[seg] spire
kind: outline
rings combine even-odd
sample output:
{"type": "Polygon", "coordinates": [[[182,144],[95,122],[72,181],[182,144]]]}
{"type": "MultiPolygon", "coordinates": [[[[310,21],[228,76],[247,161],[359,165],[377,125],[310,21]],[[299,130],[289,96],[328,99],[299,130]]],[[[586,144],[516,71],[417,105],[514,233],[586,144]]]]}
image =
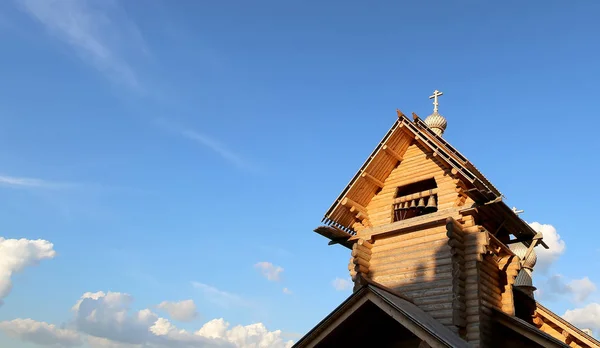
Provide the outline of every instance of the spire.
{"type": "Polygon", "coordinates": [[[438,112],[438,105],[439,107],[438,97],[443,95],[443,92],[435,90],[432,96],[429,97],[429,99],[434,99],[433,104],[434,106],[433,113],[427,117],[424,121],[426,125],[434,131],[437,135],[441,137],[445,130],[447,126],[447,122],[445,118],[438,112]]]}

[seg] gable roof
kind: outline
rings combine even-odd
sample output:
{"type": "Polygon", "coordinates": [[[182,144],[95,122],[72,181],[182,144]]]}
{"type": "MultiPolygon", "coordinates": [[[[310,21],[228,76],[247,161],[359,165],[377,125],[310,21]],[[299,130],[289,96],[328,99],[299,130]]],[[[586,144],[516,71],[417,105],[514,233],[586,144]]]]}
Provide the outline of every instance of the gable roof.
{"type": "Polygon", "coordinates": [[[314,231],[334,240],[332,236],[340,240],[357,234],[353,227],[356,213],[351,211],[341,203],[345,198],[365,207],[380,189],[378,183],[384,182],[398,164],[400,159],[413,141],[417,141],[432,152],[434,156],[447,166],[456,177],[461,178],[468,187],[466,193],[474,200],[484,213],[494,219],[505,220],[512,226],[517,238],[526,242],[534,237],[536,233],[531,227],[517,216],[502,200],[502,195],[480,171],[463,155],[429,128],[414,112],[412,123],[401,111],[397,110],[398,118],[326,213],[322,221],[331,228],[321,228],[314,231]]]}
{"type": "Polygon", "coordinates": [[[600,341],[597,340],[576,327],[564,319],[548,309],[542,305],[538,302],[536,302],[536,311],[539,316],[545,321],[550,322],[563,330],[567,333],[583,343],[591,347],[600,347],[600,341]]]}
{"type": "Polygon", "coordinates": [[[364,284],[295,344],[294,347],[313,347],[323,340],[332,329],[344,323],[348,316],[368,302],[374,304],[420,339],[427,342],[432,347],[447,347],[466,348],[471,346],[449,329],[400,294],[363,277],[364,284]]]}
{"type": "Polygon", "coordinates": [[[540,330],[534,326],[517,317],[511,316],[496,309],[492,309],[493,317],[496,322],[510,329],[543,347],[549,348],[554,347],[566,348],[570,346],[563,342],[540,330]]]}

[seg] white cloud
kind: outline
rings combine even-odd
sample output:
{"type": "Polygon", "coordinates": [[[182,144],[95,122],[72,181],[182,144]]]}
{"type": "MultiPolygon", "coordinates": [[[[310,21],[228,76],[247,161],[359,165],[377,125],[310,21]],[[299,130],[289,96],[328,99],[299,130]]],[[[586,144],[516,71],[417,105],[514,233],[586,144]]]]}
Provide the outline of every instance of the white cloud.
{"type": "Polygon", "coordinates": [[[87,342],[90,348],[143,348],[142,344],[130,344],[118,342],[113,341],[105,338],[90,336],[87,337],[87,342]]]}
{"type": "Polygon", "coordinates": [[[149,338],[150,334],[149,329],[154,323],[158,319],[157,315],[148,309],[144,309],[139,311],[131,311],[130,307],[133,301],[133,297],[128,294],[116,292],[109,292],[107,293],[100,292],[96,293],[85,293],[74,307],[75,314],[74,323],[78,331],[94,336],[106,338],[114,341],[133,344],[140,344],[146,342],[149,338]]]}
{"type": "Polygon", "coordinates": [[[590,303],[584,307],[571,310],[567,310],[562,317],[574,325],[581,329],[591,329],[596,332],[600,331],[600,304],[596,303],[590,303]]]}
{"type": "Polygon", "coordinates": [[[54,325],[43,322],[37,322],[31,319],[15,319],[11,321],[0,322],[0,330],[8,336],[40,345],[67,347],[78,346],[82,344],[81,336],[76,331],[58,328],[54,325]]]}
{"type": "Polygon", "coordinates": [[[222,318],[212,320],[206,323],[195,332],[177,328],[169,320],[159,317],[148,309],[136,311],[131,309],[133,297],[127,294],[116,292],[92,292],[84,294],[73,307],[74,317],[71,329],[59,329],[52,325],[27,319],[18,319],[11,321],[0,322],[0,330],[14,337],[34,343],[63,346],[67,347],[81,345],[83,339],[93,348],[209,348],[217,347],[236,348],[253,348],[264,347],[283,348],[292,346],[292,341],[284,341],[281,330],[269,331],[262,322],[244,326],[240,325],[232,326],[222,318]]]}
{"type": "Polygon", "coordinates": [[[551,300],[555,300],[557,295],[569,295],[574,303],[581,303],[586,300],[589,296],[597,290],[596,286],[587,276],[580,279],[566,280],[564,276],[560,274],[555,274],[548,278],[543,286],[538,290],[536,294],[540,299],[551,300]]]}
{"type": "Polygon", "coordinates": [[[9,294],[12,288],[12,282],[11,278],[14,273],[22,271],[26,267],[37,265],[41,260],[54,258],[56,255],[53,244],[45,240],[11,239],[0,238],[0,306],[3,299],[9,294]]]}
{"type": "Polygon", "coordinates": [[[191,321],[197,317],[196,305],[192,299],[176,302],[164,301],[157,306],[160,309],[167,311],[172,319],[180,321],[191,321]]]}
{"type": "Polygon", "coordinates": [[[284,289],[283,287],[283,292],[284,294],[288,294],[289,295],[293,293],[291,290],[286,287],[284,289]]]}
{"type": "Polygon", "coordinates": [[[113,81],[125,84],[126,86],[135,90],[139,90],[140,86],[137,76],[124,56],[134,54],[142,55],[147,53],[142,37],[138,28],[119,7],[115,1],[98,0],[94,1],[64,0],[60,1],[42,0],[19,0],[22,9],[31,17],[40,23],[51,34],[72,47],[81,57],[84,62],[92,64],[99,71],[113,81]]]}
{"type": "Polygon", "coordinates": [[[341,278],[337,278],[332,281],[332,286],[338,291],[344,291],[352,288],[353,284],[350,280],[345,279],[341,278]]]}
{"type": "Polygon", "coordinates": [[[587,277],[580,279],[575,279],[568,283],[568,285],[572,292],[574,296],[575,302],[582,302],[586,300],[588,296],[595,292],[597,289],[596,285],[587,277]]]}
{"type": "Polygon", "coordinates": [[[543,234],[543,241],[548,245],[549,249],[541,247],[536,247],[537,261],[535,269],[543,272],[547,271],[551,264],[555,262],[565,251],[566,247],[564,240],[562,240],[554,227],[548,224],[541,224],[537,222],[533,222],[529,224],[534,230],[543,234]]]}
{"type": "Polygon", "coordinates": [[[281,275],[284,270],[282,267],[273,265],[272,263],[268,262],[258,262],[255,266],[256,268],[260,270],[264,277],[271,281],[278,281],[281,279],[281,275]]]}

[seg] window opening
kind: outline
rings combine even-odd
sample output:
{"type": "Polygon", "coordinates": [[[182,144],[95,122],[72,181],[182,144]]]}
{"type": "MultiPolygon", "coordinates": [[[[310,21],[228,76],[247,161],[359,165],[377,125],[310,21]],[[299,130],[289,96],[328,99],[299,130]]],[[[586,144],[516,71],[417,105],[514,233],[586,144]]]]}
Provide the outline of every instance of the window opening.
{"type": "Polygon", "coordinates": [[[432,213],[438,210],[437,205],[438,201],[437,190],[437,184],[434,178],[428,179],[413,183],[398,187],[396,193],[396,197],[393,206],[393,222],[404,220],[432,213]]]}

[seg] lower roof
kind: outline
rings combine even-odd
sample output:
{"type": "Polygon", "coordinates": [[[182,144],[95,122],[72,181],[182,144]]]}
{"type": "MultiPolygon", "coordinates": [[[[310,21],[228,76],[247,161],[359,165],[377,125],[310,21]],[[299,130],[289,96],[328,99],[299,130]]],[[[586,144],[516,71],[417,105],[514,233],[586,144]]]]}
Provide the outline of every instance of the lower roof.
{"type": "Polygon", "coordinates": [[[399,324],[404,326],[423,340],[428,342],[431,346],[464,348],[471,347],[469,344],[445,326],[400,294],[368,279],[362,277],[363,285],[296,343],[293,347],[308,347],[323,339],[323,336],[332,330],[332,326],[340,326],[344,320],[344,316],[362,306],[368,301],[375,304],[396,320],[400,317],[399,324]]]}

